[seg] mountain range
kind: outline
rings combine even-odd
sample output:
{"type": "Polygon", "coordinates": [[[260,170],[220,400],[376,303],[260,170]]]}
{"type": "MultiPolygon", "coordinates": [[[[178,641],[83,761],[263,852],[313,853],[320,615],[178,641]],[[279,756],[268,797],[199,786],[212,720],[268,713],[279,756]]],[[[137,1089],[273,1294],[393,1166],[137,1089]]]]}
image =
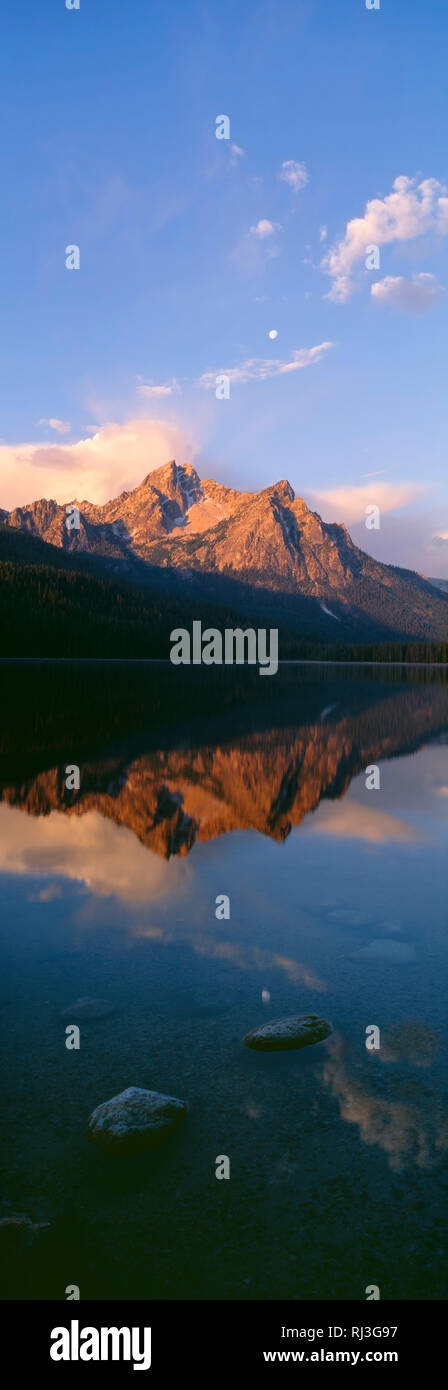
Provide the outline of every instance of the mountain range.
{"type": "MultiPolygon", "coordinates": [[[[381,563],[355,545],[345,525],[324,523],[284,479],[258,493],[241,492],[208,479],[202,482],[192,465],[178,465],[173,461],[146,476],[139,486],[102,505],[77,500],[63,505],[44,498],[10,512],[0,511],[1,532],[0,555],[12,565],[34,566],[70,570],[79,570],[86,588],[86,574],[104,577],[112,584],[125,580],[138,587],[176,596],[188,615],[201,616],[200,602],[211,603],[274,626],[277,622],[297,634],[328,642],[379,642],[391,639],[434,642],[448,641],[448,593],[416,572],[381,563]],[[79,528],[67,529],[67,507],[79,508],[79,528]]],[[[88,603],[95,605],[93,590],[88,603]]]]}

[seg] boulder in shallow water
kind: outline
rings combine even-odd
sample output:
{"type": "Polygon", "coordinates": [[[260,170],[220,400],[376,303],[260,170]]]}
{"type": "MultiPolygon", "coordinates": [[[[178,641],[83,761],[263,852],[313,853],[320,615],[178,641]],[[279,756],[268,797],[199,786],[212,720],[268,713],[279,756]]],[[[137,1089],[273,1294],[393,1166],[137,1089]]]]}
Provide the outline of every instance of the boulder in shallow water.
{"type": "Polygon", "coordinates": [[[88,1124],[88,1138],[107,1149],[134,1150],[158,1146],[170,1135],[185,1116],[188,1108],[185,1101],[157,1092],[131,1086],[108,1101],[101,1104],[92,1112],[88,1124]]]}
{"type": "Polygon", "coordinates": [[[246,1046],[253,1049],[265,1051],[274,1051],[298,1049],[321,1041],[328,1037],[333,1031],[332,1024],[314,1014],[272,1020],[259,1026],[247,1034],[243,1040],[246,1046]]]}

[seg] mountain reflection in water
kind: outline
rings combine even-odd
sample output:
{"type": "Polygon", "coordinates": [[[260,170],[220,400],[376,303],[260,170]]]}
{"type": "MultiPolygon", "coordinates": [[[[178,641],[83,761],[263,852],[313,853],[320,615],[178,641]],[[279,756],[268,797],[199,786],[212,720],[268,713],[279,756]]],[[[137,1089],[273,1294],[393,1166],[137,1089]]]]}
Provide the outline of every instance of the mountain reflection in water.
{"type": "MultiPolygon", "coordinates": [[[[251,729],[252,707],[246,710],[246,724],[235,733],[224,727],[221,735],[205,721],[179,744],[177,722],[161,731],[161,747],[150,747],[143,731],[137,736],[138,750],[127,751],[125,746],[102,757],[102,726],[90,733],[97,738],[96,756],[85,759],[76,754],[80,772],[80,790],[67,791],[65,768],[75,754],[71,734],[67,732],[66,759],[53,765],[48,748],[41,769],[10,783],[6,772],[2,773],[1,800],[38,817],[55,811],[78,816],[95,810],[104,818],[131,830],[143,845],[164,857],[188,854],[196,842],[206,842],[230,831],[253,829],[282,842],[323,801],[343,798],[353,778],[371,764],[417,750],[445,730],[448,720],[448,689],[442,678],[439,684],[394,689],[392,693],[375,683],[350,686],[351,704],[347,700],[347,688],[334,686],[339,698],[324,708],[325,689],[318,680],[306,687],[307,702],[302,712],[296,687],[287,723],[287,704],[281,709],[282,723],[277,725],[275,700],[270,707],[273,726],[251,729]]],[[[283,693],[281,678],[275,692],[283,693]]]]}
{"type": "Polygon", "coordinates": [[[443,1298],[445,1278],[440,1236],[448,1130],[446,1096],[446,854],[448,838],[448,690],[445,671],[303,666],[284,667],[270,686],[248,671],[188,672],[142,663],[3,663],[3,712],[0,740],[0,863],[4,908],[1,991],[5,1029],[4,1068],[10,1091],[0,1149],[0,1215],[24,1213],[44,1231],[16,1264],[8,1257],[8,1289],[22,1298],[61,1297],[72,1278],[84,1297],[364,1299],[366,1284],[380,1283],[381,1298],[443,1298]],[[160,1155],[128,1158],[115,1165],[85,1142],[85,1125],[92,1108],[131,1084],[186,1098],[189,1118],[160,1155]],[[331,1020],[335,1029],[327,1041],[298,1053],[256,1054],[242,1046],[243,1035],[266,1019],[311,1011],[331,1020]],[[79,996],[107,999],[112,1015],[82,1023],[80,1053],[66,1051],[61,1013],[79,996]],[[230,1156],[231,1181],[215,1181],[215,1155],[230,1156]],[[80,766],[80,791],[66,791],[65,767],[80,766]],[[230,918],[217,918],[214,904],[221,893],[230,897],[230,918]],[[380,1027],[380,1050],[366,1049],[366,1027],[380,1027]],[[379,766],[381,790],[367,789],[365,769],[379,766]]]}

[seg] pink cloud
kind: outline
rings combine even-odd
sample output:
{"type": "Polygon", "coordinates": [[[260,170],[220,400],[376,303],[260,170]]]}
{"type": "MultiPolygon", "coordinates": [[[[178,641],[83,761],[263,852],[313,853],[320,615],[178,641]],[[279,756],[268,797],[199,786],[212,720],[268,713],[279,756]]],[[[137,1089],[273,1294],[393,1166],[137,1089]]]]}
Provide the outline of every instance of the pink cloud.
{"type": "Polygon", "coordinates": [[[9,509],[31,502],[38,496],[52,498],[61,503],[76,497],[101,504],[122,491],[136,486],[145,475],[174,457],[191,462],[196,454],[196,442],[187,431],[164,420],[143,418],[133,419],[122,425],[114,423],[103,425],[92,436],[68,445],[0,444],[0,506],[9,509]]]}
{"type": "Polygon", "coordinates": [[[317,508],[325,513],[325,521],[342,521],[348,523],[365,520],[367,507],[373,504],[379,507],[381,512],[389,512],[416,501],[431,490],[430,485],[409,483],[393,484],[373,480],[368,485],[358,486],[347,485],[336,489],[318,491],[313,494],[317,508]]]}
{"type": "Polygon", "coordinates": [[[379,303],[391,304],[395,307],[410,310],[414,312],[424,312],[442,301],[445,293],[445,289],[433,274],[426,272],[415,273],[410,279],[402,276],[388,276],[381,280],[376,281],[371,287],[371,296],[379,303]]]}

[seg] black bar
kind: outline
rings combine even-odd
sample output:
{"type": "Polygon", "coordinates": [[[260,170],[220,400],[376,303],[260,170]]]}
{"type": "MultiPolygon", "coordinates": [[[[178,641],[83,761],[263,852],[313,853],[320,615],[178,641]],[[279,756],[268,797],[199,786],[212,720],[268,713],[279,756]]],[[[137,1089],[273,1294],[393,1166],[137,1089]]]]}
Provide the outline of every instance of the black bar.
{"type": "Polygon", "coordinates": [[[180,1302],[84,1301],[40,1302],[3,1303],[2,1348],[15,1347],[14,1363],[25,1373],[63,1378],[91,1367],[91,1377],[134,1374],[133,1338],[129,1336],[128,1359],[112,1359],[112,1337],[105,1338],[106,1355],[101,1356],[101,1329],[139,1329],[139,1338],[134,1344],[136,1359],[144,1354],[143,1329],[151,1329],[150,1364],[140,1367],[152,1386],[165,1386],[180,1375],[198,1385],[231,1385],[232,1377],[257,1379],[261,1375],[273,1384],[273,1377],[297,1376],[327,1369],[330,1374],[335,1371],[391,1370],[399,1374],[429,1370],[435,1361],[443,1361],[443,1331],[446,1311],[443,1303],[359,1301],[317,1302],[180,1302]],[[72,1359],[53,1359],[49,1349],[66,1351],[72,1359]],[[90,1353],[88,1361],[79,1355],[81,1347],[90,1353]],[[91,1350],[98,1350],[98,1359],[90,1359],[91,1350]]]}

